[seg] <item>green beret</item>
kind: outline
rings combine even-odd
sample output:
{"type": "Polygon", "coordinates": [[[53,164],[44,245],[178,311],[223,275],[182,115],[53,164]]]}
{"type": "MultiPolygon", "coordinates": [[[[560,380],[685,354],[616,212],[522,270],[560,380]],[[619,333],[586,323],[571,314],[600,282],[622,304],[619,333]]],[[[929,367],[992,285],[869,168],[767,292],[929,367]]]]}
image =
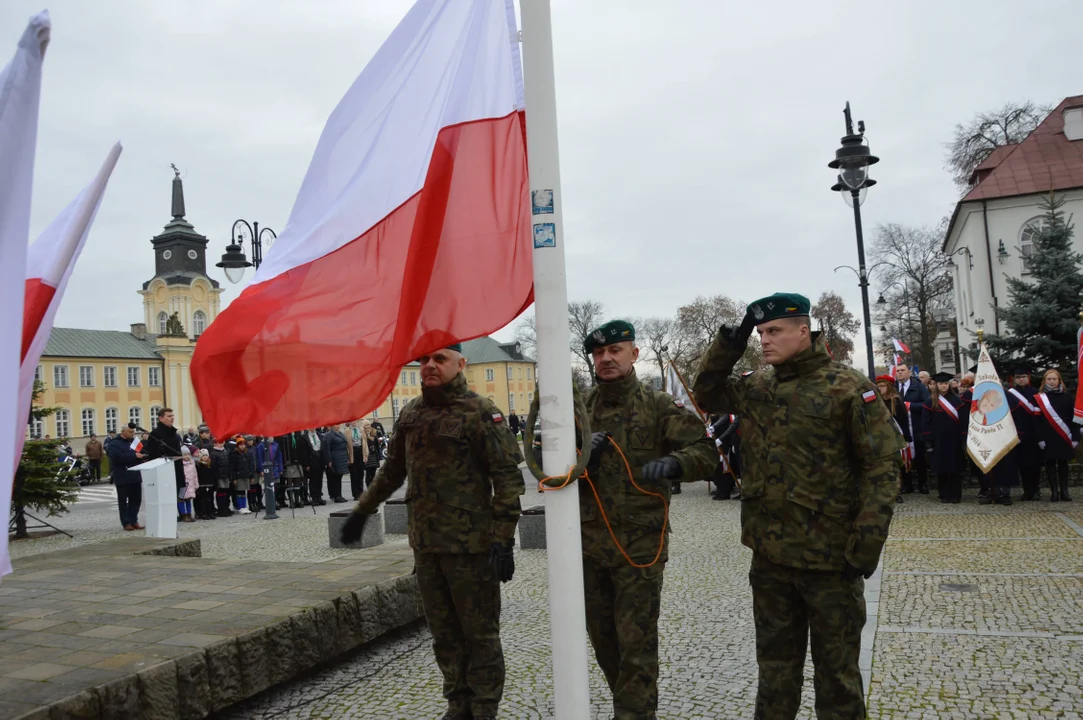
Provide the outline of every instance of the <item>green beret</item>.
{"type": "Polygon", "coordinates": [[[452,350],[460,353],[461,355],[462,349],[462,343],[456,343],[446,346],[446,349],[452,350]]]}
{"type": "Polygon", "coordinates": [[[794,293],[776,293],[770,296],[757,300],[748,306],[746,312],[751,315],[757,324],[764,323],[787,317],[809,317],[811,304],[807,297],[794,293]]]}
{"type": "Polygon", "coordinates": [[[597,348],[621,342],[636,340],[634,325],[624,320],[614,320],[604,324],[589,334],[584,341],[584,349],[588,354],[597,348]]]}

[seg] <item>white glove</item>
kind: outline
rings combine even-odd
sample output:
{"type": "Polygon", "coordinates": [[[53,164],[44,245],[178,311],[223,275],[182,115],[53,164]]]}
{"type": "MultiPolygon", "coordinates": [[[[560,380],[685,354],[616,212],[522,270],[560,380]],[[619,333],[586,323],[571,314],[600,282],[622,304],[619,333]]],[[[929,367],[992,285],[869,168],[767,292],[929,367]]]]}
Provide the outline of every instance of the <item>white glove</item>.
{"type": "Polygon", "coordinates": [[[1075,440],[1072,443],[1073,448],[1077,448],[1079,444],[1079,441],[1075,440]]]}
{"type": "Polygon", "coordinates": [[[1039,448],[1043,450],[1046,448],[1046,442],[1041,440],[1038,444],[1039,448]]]}
{"type": "Polygon", "coordinates": [[[722,443],[720,439],[716,439],[715,442],[716,447],[721,447],[722,445],[722,443]]]}

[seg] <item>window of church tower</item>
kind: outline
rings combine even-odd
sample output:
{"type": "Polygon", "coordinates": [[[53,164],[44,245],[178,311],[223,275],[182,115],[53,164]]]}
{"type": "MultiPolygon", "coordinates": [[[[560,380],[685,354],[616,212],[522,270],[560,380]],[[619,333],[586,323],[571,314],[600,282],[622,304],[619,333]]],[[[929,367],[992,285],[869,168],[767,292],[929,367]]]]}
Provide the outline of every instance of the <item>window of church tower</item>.
{"type": "Polygon", "coordinates": [[[158,387],[161,385],[160,368],[152,366],[148,368],[148,387],[158,387]]]}
{"type": "Polygon", "coordinates": [[[205,330],[206,324],[206,316],[202,311],[198,310],[194,313],[193,320],[193,329],[195,338],[202,335],[205,330]]]}
{"type": "Polygon", "coordinates": [[[167,314],[163,311],[158,314],[158,335],[166,335],[167,329],[166,331],[168,318],[167,314]]]}

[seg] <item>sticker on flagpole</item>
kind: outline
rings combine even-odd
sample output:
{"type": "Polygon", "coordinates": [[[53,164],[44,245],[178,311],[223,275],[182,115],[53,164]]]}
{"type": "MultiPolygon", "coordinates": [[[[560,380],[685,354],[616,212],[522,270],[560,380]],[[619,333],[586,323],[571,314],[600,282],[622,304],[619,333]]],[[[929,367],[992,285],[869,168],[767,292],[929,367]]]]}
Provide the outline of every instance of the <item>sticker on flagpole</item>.
{"type": "Polygon", "coordinates": [[[533,226],[533,236],[534,248],[547,248],[556,247],[556,235],[554,223],[535,223],[533,226]]]}
{"type": "Polygon", "coordinates": [[[545,214],[554,214],[554,194],[552,189],[532,190],[532,214],[536,215],[545,214]]]}

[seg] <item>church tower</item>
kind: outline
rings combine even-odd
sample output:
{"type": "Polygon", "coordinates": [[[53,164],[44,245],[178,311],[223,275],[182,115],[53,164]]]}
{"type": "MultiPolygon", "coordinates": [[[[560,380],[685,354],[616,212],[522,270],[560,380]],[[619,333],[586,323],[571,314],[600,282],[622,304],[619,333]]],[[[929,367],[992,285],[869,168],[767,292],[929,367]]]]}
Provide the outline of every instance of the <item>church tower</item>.
{"type": "MultiPolygon", "coordinates": [[[[196,341],[219,313],[222,287],[206,273],[206,254],[208,239],[195,231],[193,225],[186,220],[182,180],[179,172],[174,165],[175,176],[172,182],[172,218],[151,242],[155,255],[155,276],[145,283],[139,293],[143,298],[145,322],[148,334],[154,336],[155,351],[165,360],[165,402],[175,410],[177,428],[195,426],[202,422],[202,414],[197,404],[190,377],[190,364],[196,341]]],[[[157,418],[147,418],[153,426],[157,418]]]]}

